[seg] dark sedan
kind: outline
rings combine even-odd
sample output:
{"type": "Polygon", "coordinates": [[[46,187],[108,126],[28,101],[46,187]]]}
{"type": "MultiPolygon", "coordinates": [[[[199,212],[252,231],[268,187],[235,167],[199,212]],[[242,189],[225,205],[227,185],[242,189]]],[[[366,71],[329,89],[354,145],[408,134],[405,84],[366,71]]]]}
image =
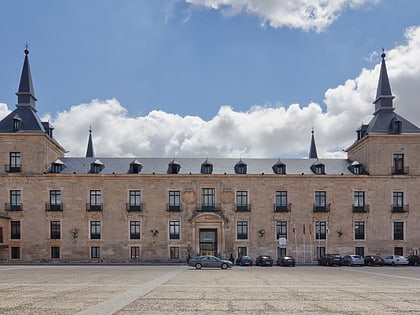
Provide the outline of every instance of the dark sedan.
{"type": "Polygon", "coordinates": [[[236,265],[243,266],[253,266],[253,261],[251,257],[249,256],[243,256],[239,257],[236,261],[236,265]]]}
{"type": "Polygon", "coordinates": [[[259,266],[273,266],[273,259],[268,255],[261,255],[256,258],[256,265],[259,266]]]}
{"type": "Polygon", "coordinates": [[[377,255],[367,255],[365,256],[364,257],[364,264],[368,266],[383,266],[384,264],[384,259],[381,257],[377,255]]]}
{"type": "Polygon", "coordinates": [[[296,261],[295,263],[295,259],[291,256],[282,256],[277,259],[277,265],[280,266],[290,266],[295,267],[296,261]]]}
{"type": "Polygon", "coordinates": [[[189,259],[189,260],[188,264],[193,267],[197,269],[201,269],[203,267],[208,267],[219,268],[223,269],[232,268],[233,264],[231,261],[221,259],[217,257],[213,256],[202,256],[194,258],[189,259]]]}
{"type": "Polygon", "coordinates": [[[341,266],[342,264],[342,257],[338,254],[326,254],[326,255],[322,257],[318,260],[318,264],[320,265],[327,266],[335,266],[333,265],[341,266]]]}
{"type": "Polygon", "coordinates": [[[420,266],[420,256],[416,255],[411,255],[407,257],[408,261],[409,261],[409,265],[418,266],[420,266]]]}

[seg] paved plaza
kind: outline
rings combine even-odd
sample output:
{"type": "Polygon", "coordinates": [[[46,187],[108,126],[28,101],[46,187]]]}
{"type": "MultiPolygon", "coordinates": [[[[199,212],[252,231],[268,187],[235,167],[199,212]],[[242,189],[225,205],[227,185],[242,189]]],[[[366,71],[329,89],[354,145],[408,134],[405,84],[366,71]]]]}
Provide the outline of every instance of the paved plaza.
{"type": "Polygon", "coordinates": [[[0,265],[0,314],[61,314],[115,314],[122,315],[145,314],[287,314],[420,314],[420,267],[323,267],[317,266],[277,267],[235,267],[230,270],[209,269],[197,270],[185,265],[161,266],[126,265],[0,265]]]}

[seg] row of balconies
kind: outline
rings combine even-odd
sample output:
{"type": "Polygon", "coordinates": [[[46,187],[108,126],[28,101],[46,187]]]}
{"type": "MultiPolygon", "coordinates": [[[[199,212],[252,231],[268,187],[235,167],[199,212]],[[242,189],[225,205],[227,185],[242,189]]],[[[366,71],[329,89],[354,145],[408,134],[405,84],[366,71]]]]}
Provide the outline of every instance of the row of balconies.
{"type": "MultiPolygon", "coordinates": [[[[208,205],[206,204],[197,204],[194,210],[198,212],[217,212],[222,211],[221,204],[208,205]]],[[[46,203],[45,206],[45,211],[63,211],[64,207],[63,203],[54,204],[46,203]]],[[[15,204],[5,203],[5,211],[23,211],[23,203],[15,204]]],[[[291,203],[284,205],[280,205],[274,204],[273,208],[274,212],[291,212],[291,203]]],[[[86,203],[86,211],[103,211],[104,207],[103,203],[96,204],[86,203]]],[[[396,213],[409,212],[409,205],[400,205],[402,206],[391,205],[391,212],[396,213]]],[[[330,212],[330,203],[322,206],[313,204],[313,212],[330,212]]],[[[135,212],[138,211],[143,211],[143,203],[134,205],[132,204],[126,203],[126,210],[135,212]]],[[[353,213],[365,213],[369,212],[369,205],[359,206],[353,205],[352,208],[353,213]]],[[[247,212],[251,211],[251,204],[241,205],[235,204],[235,211],[240,212],[247,212]]],[[[182,205],[171,205],[167,204],[165,210],[177,212],[182,211],[182,205]]]]}

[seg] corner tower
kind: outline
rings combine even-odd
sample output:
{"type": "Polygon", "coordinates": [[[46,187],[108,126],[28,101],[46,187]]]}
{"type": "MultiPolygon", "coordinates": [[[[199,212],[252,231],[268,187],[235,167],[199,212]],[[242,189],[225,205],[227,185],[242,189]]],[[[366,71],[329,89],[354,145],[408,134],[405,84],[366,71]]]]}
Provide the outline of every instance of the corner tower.
{"type": "Polygon", "coordinates": [[[386,54],[382,53],[380,71],[375,101],[372,103],[376,106],[372,118],[367,125],[362,125],[357,131],[357,141],[347,149],[349,159],[361,163],[368,174],[372,175],[409,174],[420,175],[420,163],[417,162],[418,150],[420,146],[420,129],[412,123],[396,113],[393,103],[394,96],[392,94],[385,60],[386,54]]]}
{"type": "Polygon", "coordinates": [[[37,100],[34,91],[28,55],[30,53],[26,47],[23,66],[17,94],[17,101],[16,108],[8,115],[0,121],[0,163],[6,165],[4,172],[41,173],[46,171],[55,160],[64,156],[65,150],[53,137],[53,128],[49,122],[42,122],[36,113],[37,112],[35,104],[37,100]]]}

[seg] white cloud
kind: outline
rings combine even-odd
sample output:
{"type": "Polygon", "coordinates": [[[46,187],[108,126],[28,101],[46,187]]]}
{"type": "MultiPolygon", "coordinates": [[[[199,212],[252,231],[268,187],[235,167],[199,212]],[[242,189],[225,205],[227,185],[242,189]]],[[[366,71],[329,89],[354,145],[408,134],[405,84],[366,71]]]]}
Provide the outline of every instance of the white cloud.
{"type": "MultiPolygon", "coordinates": [[[[362,124],[369,121],[374,110],[373,102],[375,98],[381,58],[377,58],[375,67],[371,69],[362,69],[359,75],[334,88],[328,89],[325,93],[325,112],[316,102],[306,105],[292,104],[287,107],[268,105],[258,105],[245,112],[239,112],[228,106],[221,106],[217,115],[208,121],[192,116],[183,117],[161,111],[153,111],[144,116],[134,117],[128,116],[127,111],[115,98],[103,101],[94,100],[87,104],[72,106],[68,111],[60,112],[54,117],[42,117],[42,120],[48,120],[55,126],[55,137],[69,152],[68,156],[84,156],[86,152],[89,126],[92,125],[95,152],[98,157],[115,156],[138,156],[197,157],[269,157],[308,156],[311,132],[314,127],[319,157],[332,157],[345,156],[342,150],[346,148],[356,140],[355,130],[362,124]]],[[[410,28],[405,32],[406,42],[386,52],[387,68],[393,94],[395,94],[394,105],[398,113],[420,127],[420,116],[418,96],[417,92],[420,85],[420,26],[410,28]]],[[[11,112],[5,104],[0,104],[0,118],[11,112]]]]}
{"type": "Polygon", "coordinates": [[[314,30],[318,32],[325,30],[330,25],[340,16],[341,12],[347,8],[354,9],[368,3],[376,3],[380,0],[280,0],[188,0],[184,0],[188,3],[197,6],[205,7],[217,10],[222,10],[225,14],[232,15],[240,14],[242,12],[258,16],[261,20],[263,25],[268,24],[273,28],[284,27],[297,28],[305,30],[314,30]]]}

